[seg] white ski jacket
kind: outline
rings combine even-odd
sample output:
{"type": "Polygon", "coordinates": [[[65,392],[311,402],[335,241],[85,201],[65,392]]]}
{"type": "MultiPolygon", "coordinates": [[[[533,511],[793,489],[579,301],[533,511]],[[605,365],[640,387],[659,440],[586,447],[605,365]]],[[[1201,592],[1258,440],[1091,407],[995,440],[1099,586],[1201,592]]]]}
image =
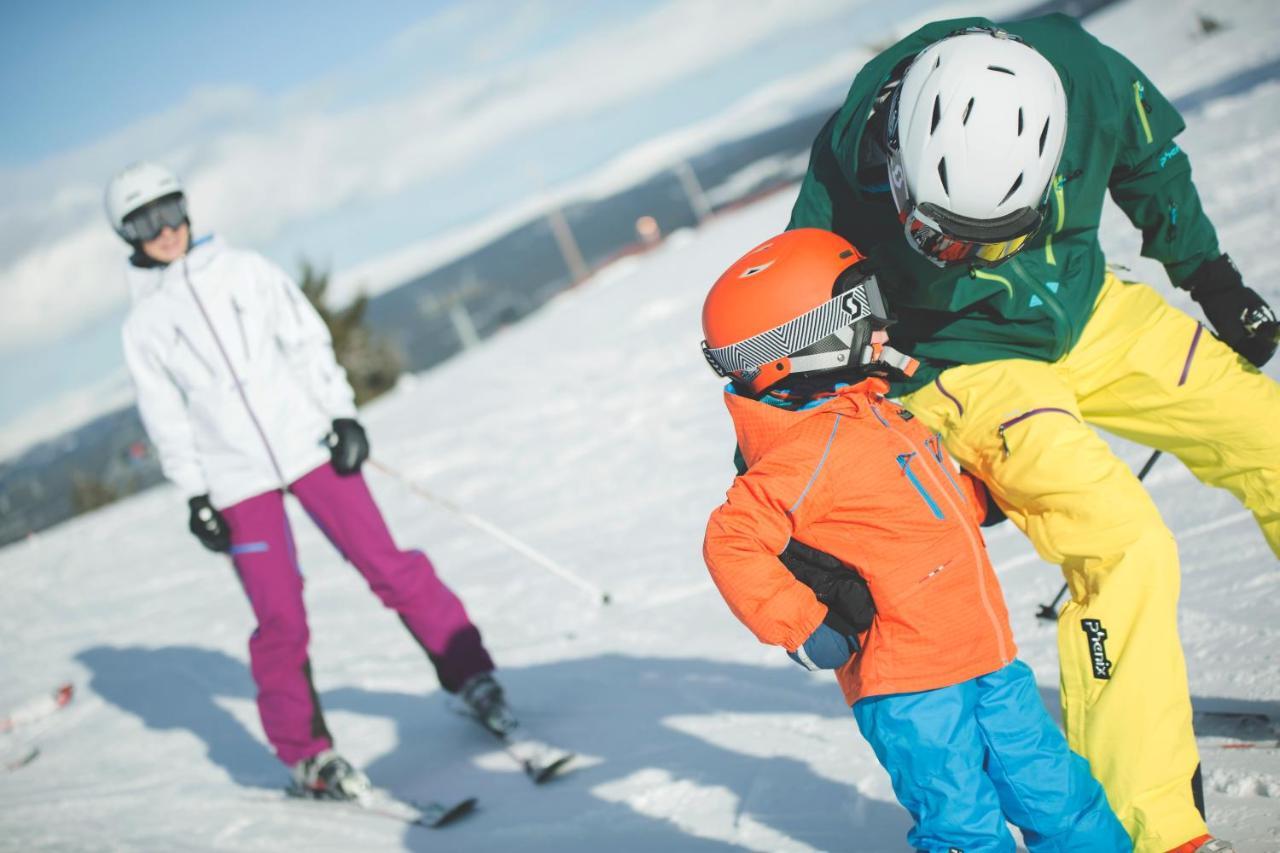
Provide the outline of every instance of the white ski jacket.
{"type": "Polygon", "coordinates": [[[255,252],[230,249],[215,237],[197,241],[184,258],[160,269],[128,268],[133,306],[123,326],[125,358],[136,388],[139,408],[146,431],[157,450],[164,474],[189,497],[207,493],[219,509],[288,484],[330,459],[324,440],[335,418],[355,416],[354,396],[343,369],[336,362],[328,329],[294,282],[277,266],[255,252]]]}

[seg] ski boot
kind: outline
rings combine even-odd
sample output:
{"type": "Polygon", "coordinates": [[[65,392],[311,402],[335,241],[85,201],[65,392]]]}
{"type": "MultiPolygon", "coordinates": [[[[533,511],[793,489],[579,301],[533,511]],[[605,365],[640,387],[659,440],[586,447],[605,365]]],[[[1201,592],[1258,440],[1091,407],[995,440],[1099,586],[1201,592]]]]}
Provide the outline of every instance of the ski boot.
{"type": "Polygon", "coordinates": [[[371,783],[366,775],[354,767],[334,750],[328,749],[297,763],[292,769],[293,781],[290,793],[296,796],[316,799],[359,800],[370,793],[371,783]]]}
{"type": "Polygon", "coordinates": [[[505,739],[513,733],[518,726],[518,722],[506,702],[502,687],[494,678],[490,671],[473,676],[464,683],[459,691],[458,695],[478,722],[497,737],[505,739]]]}

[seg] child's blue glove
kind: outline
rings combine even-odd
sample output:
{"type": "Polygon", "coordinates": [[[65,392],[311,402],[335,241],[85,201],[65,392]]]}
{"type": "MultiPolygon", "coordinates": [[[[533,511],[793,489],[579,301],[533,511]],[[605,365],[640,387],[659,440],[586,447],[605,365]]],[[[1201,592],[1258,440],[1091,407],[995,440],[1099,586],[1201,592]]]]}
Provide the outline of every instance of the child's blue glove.
{"type": "Polygon", "coordinates": [[[860,651],[860,645],[855,635],[841,633],[824,622],[819,625],[801,647],[794,652],[788,652],[788,656],[794,661],[809,670],[836,669],[844,665],[854,653],[860,651]]]}

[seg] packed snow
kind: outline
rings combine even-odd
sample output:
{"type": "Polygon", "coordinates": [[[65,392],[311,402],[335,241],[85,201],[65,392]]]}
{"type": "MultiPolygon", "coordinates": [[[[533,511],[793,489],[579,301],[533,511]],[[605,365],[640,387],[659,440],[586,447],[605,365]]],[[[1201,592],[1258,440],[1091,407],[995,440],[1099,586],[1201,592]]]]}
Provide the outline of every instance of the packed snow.
{"type": "MultiPolygon", "coordinates": [[[[702,526],[731,480],[733,436],[719,390],[699,351],[699,308],[710,282],[748,247],[784,226],[794,193],[785,192],[667,240],[658,250],[608,268],[527,320],[432,372],[411,378],[363,412],[377,459],[406,479],[365,471],[400,543],[425,548],[483,630],[514,705],[533,732],[582,756],[571,775],[534,789],[482,730],[458,716],[414,642],[302,514],[291,507],[307,586],[316,684],[339,748],[391,791],[418,798],[480,797],[477,815],[434,832],[352,812],[282,800],[286,776],[262,738],[246,663],[252,615],[225,558],[205,553],[186,531],[185,507],[174,489],[158,488],[0,550],[0,714],[71,680],[78,694],[63,710],[0,736],[5,761],[36,745],[41,753],[27,766],[0,772],[0,849],[186,850],[713,851],[902,850],[909,822],[828,673],[809,674],[752,638],[723,605],[700,560],[702,526]],[[607,606],[429,500],[424,489],[490,522],[613,596],[607,606]]],[[[1280,15],[1268,2],[1217,3],[1211,13],[1224,28],[1203,36],[1195,2],[1135,0],[1089,19],[1090,30],[1133,56],[1173,99],[1220,91],[1189,109],[1184,137],[1207,208],[1249,283],[1280,307],[1280,259],[1274,244],[1280,208],[1280,83],[1248,74],[1277,57],[1280,15]]],[[[1195,708],[1280,716],[1280,568],[1251,519],[1228,494],[1202,486],[1175,460],[1165,458],[1145,480],[1180,544],[1183,566],[1181,624],[1195,708]]],[[[1200,740],[1210,826],[1244,853],[1280,850],[1280,759],[1275,732],[1245,728],[1202,716],[1200,740]]],[[[1058,590],[1060,573],[1038,559],[1018,530],[1003,524],[988,535],[1023,657],[1035,669],[1047,707],[1057,714],[1055,628],[1033,614],[1058,590]]],[[[1164,284],[1160,267],[1137,258],[1139,239],[1117,210],[1109,209],[1106,242],[1112,259],[1138,277],[1164,284]]],[[[1150,451],[1116,441],[1116,450],[1137,469],[1150,451]]]]}

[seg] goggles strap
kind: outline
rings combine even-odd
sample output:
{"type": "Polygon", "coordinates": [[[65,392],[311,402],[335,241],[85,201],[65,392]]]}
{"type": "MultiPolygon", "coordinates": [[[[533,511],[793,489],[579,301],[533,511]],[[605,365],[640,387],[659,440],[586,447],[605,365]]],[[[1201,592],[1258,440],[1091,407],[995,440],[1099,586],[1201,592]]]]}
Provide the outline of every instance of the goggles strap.
{"type": "Polygon", "coordinates": [[[900,371],[908,377],[914,375],[920,363],[915,359],[886,345],[868,345],[864,348],[863,363],[867,365],[879,363],[887,365],[900,371]]]}

